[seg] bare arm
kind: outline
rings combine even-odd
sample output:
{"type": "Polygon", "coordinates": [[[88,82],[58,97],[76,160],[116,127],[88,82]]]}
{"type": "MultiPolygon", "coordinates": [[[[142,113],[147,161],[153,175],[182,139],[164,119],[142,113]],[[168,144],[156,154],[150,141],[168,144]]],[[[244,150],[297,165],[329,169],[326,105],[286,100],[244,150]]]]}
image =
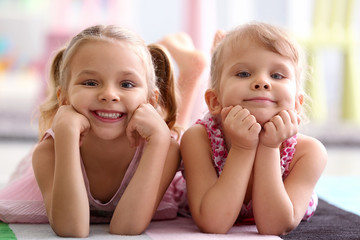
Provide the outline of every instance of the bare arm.
{"type": "Polygon", "coordinates": [[[256,150],[258,133],[260,126],[254,124],[255,118],[249,116],[249,111],[243,112],[241,107],[234,108],[232,112],[228,109],[223,111],[223,119],[227,119],[225,123],[227,129],[226,133],[232,133],[232,145],[227,158],[222,174],[218,177],[213,166],[211,148],[205,129],[201,125],[196,125],[185,132],[181,142],[181,153],[184,160],[189,203],[191,212],[197,226],[204,232],[219,233],[226,233],[233,225],[237,218],[243,203],[252,169],[256,150]],[[245,125],[239,128],[238,124],[245,125]],[[243,129],[236,132],[234,129],[243,129]]]}
{"type": "Polygon", "coordinates": [[[142,138],[147,139],[145,148],[139,164],[135,173],[118,204],[116,208],[110,224],[110,232],[117,234],[124,234],[128,235],[141,234],[146,228],[150,222],[153,215],[166,190],[174,176],[179,164],[179,150],[177,142],[171,139],[169,130],[165,123],[158,113],[149,105],[142,105],[137,111],[128,126],[128,134],[131,135],[136,131],[142,138]]]}
{"type": "Polygon", "coordinates": [[[89,234],[89,210],[87,194],[85,188],[81,169],[79,148],[80,128],[76,128],[76,118],[86,118],[75,112],[70,105],[59,110],[54,122],[53,129],[55,133],[55,139],[48,139],[40,143],[33,154],[33,165],[36,178],[43,196],[49,220],[54,232],[60,236],[85,237],[89,234]],[[72,123],[69,119],[73,119],[72,123]],[[70,117],[75,115],[75,118],[70,117]]]}
{"type": "Polygon", "coordinates": [[[282,121],[274,124],[274,128],[266,128],[261,138],[257,152],[254,168],[253,203],[253,207],[254,215],[257,227],[260,233],[265,234],[279,235],[290,231],[298,225],[304,215],[311,197],[312,192],[325,166],[326,160],[326,153],[324,148],[321,143],[311,138],[299,137],[295,155],[292,160],[291,171],[289,175],[283,183],[279,161],[280,160],[279,143],[294,135],[297,131],[297,121],[295,115],[281,113],[281,117],[282,121]],[[271,141],[264,140],[268,136],[271,141]]]}

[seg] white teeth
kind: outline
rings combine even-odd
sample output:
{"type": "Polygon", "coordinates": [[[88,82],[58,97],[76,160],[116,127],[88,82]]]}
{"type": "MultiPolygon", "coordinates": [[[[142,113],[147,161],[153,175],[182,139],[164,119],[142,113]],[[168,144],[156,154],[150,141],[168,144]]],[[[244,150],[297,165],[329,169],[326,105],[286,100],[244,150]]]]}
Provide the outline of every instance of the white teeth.
{"type": "Polygon", "coordinates": [[[116,119],[122,116],[122,114],[118,113],[109,113],[101,112],[97,112],[97,115],[103,118],[114,119],[116,119]]]}

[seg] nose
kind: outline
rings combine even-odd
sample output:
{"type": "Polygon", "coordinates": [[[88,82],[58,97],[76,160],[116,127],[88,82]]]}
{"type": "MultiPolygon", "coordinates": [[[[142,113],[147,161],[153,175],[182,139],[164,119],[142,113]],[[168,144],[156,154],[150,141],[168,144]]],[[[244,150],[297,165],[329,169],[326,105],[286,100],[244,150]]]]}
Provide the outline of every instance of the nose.
{"type": "Polygon", "coordinates": [[[263,84],[256,84],[252,87],[255,89],[260,90],[260,89],[269,90],[270,86],[270,85],[265,83],[263,84]]]}
{"type": "Polygon", "coordinates": [[[104,87],[100,93],[99,96],[99,100],[103,102],[116,102],[120,101],[120,95],[111,87],[104,87]]]}
{"type": "Polygon", "coordinates": [[[252,84],[252,89],[255,90],[271,90],[271,85],[266,79],[262,78],[259,78],[255,80],[252,84]]]}

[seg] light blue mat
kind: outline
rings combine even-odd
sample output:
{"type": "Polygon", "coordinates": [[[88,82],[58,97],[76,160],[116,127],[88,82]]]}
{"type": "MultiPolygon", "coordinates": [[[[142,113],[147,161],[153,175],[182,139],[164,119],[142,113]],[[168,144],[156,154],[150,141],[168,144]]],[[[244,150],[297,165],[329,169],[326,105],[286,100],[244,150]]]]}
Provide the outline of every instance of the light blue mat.
{"type": "Polygon", "coordinates": [[[336,206],[345,210],[356,214],[360,216],[360,175],[355,176],[322,176],[319,181],[315,189],[315,190],[319,197],[328,202],[336,206]]]}

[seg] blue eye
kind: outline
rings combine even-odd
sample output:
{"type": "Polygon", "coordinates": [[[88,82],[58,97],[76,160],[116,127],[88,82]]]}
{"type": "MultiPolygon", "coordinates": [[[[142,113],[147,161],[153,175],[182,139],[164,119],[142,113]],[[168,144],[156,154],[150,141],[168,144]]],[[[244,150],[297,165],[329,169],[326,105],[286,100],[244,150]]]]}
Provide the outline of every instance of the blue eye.
{"type": "Polygon", "coordinates": [[[283,79],[284,77],[284,76],[278,73],[275,73],[271,75],[272,78],[277,79],[283,79]]]}
{"type": "Polygon", "coordinates": [[[121,83],[121,87],[126,88],[132,88],[136,86],[132,83],[128,81],[125,81],[121,83]]]}
{"type": "Polygon", "coordinates": [[[87,80],[83,82],[82,81],[82,85],[87,86],[94,87],[92,86],[96,86],[99,84],[94,80],[87,80]]]}
{"type": "Polygon", "coordinates": [[[251,76],[251,74],[247,72],[240,72],[235,75],[241,78],[246,78],[251,76]]]}

